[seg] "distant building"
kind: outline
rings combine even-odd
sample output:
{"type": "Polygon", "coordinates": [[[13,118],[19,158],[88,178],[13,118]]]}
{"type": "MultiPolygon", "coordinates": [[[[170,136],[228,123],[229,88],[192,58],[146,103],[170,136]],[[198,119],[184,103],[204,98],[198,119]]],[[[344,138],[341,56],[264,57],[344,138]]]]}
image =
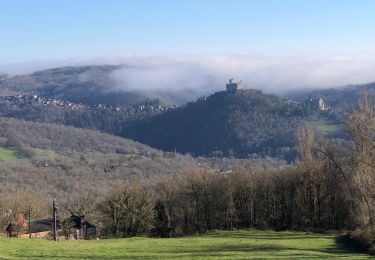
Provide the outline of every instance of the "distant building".
{"type": "Polygon", "coordinates": [[[235,92],[241,89],[243,89],[243,84],[242,80],[239,82],[234,82],[232,77],[226,85],[226,88],[227,92],[235,92]]]}
{"type": "Polygon", "coordinates": [[[325,104],[322,98],[321,97],[318,99],[318,103],[317,106],[318,104],[318,109],[324,111],[322,110],[326,110],[325,104]]]}
{"type": "Polygon", "coordinates": [[[316,98],[314,98],[310,95],[308,99],[304,102],[304,105],[312,110],[319,111],[323,111],[327,110],[326,104],[325,103],[322,97],[316,98]]]}
{"type": "MultiPolygon", "coordinates": [[[[12,237],[27,238],[30,236],[32,238],[37,238],[52,239],[53,235],[53,231],[54,219],[50,218],[44,219],[32,220],[30,223],[30,228],[28,228],[28,224],[25,218],[19,218],[18,221],[9,223],[6,229],[7,235],[8,237],[12,237]]],[[[57,229],[58,237],[68,239],[96,239],[96,226],[84,220],[84,216],[80,216],[72,214],[70,218],[68,218],[61,222],[57,218],[57,229]]]]}
{"type": "MultiPolygon", "coordinates": [[[[43,219],[33,220],[31,221],[30,230],[28,230],[26,220],[24,220],[24,225],[19,226],[21,225],[19,223],[15,222],[10,222],[6,229],[7,235],[9,237],[29,238],[29,232],[31,233],[31,237],[34,238],[45,238],[47,239],[52,237],[53,227],[54,221],[51,217],[47,219],[43,219]]],[[[61,229],[60,221],[58,219],[57,222],[57,230],[61,229]]]]}
{"type": "Polygon", "coordinates": [[[64,234],[67,239],[95,239],[96,237],[96,226],[84,220],[85,217],[83,216],[72,214],[70,218],[67,219],[62,222],[63,230],[64,234]]]}

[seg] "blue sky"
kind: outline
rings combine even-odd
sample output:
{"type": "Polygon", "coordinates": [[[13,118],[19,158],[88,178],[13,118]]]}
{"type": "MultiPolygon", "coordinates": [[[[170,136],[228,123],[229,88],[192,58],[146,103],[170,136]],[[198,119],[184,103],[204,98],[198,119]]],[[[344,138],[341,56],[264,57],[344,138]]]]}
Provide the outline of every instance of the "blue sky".
{"type": "Polygon", "coordinates": [[[229,0],[224,1],[214,0],[135,0],[131,1],[121,0],[32,0],[2,0],[0,11],[1,32],[0,37],[0,64],[14,63],[35,60],[65,59],[78,56],[97,56],[140,53],[145,54],[219,54],[225,55],[259,53],[332,53],[375,52],[375,1],[347,0],[229,0]]]}

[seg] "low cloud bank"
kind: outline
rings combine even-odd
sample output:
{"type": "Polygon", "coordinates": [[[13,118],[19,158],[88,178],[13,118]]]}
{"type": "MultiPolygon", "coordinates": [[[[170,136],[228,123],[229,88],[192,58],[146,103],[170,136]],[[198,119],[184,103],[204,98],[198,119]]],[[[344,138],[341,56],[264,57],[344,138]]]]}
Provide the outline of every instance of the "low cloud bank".
{"type": "MultiPolygon", "coordinates": [[[[119,55],[99,58],[73,59],[55,64],[60,65],[116,64],[125,64],[122,68],[113,72],[110,76],[116,83],[116,88],[126,90],[168,90],[175,91],[188,89],[206,92],[223,89],[226,81],[230,78],[244,81],[247,87],[260,89],[270,92],[281,92],[306,88],[322,88],[352,84],[360,84],[375,81],[375,54],[369,53],[353,53],[349,54],[290,54],[268,55],[264,54],[252,55],[229,55],[205,56],[183,55],[179,56],[157,55],[119,55]]],[[[0,66],[3,70],[7,66],[0,66]]]]}
{"type": "Polygon", "coordinates": [[[120,88],[144,90],[153,89],[168,89],[175,90],[188,88],[213,90],[223,88],[226,81],[231,77],[243,80],[248,87],[262,89],[266,91],[279,92],[305,88],[321,88],[351,84],[358,84],[370,82],[375,80],[375,54],[333,54],[327,55],[321,54],[317,55],[309,54],[290,54],[288,55],[256,55],[234,56],[207,56],[173,57],[152,56],[131,57],[124,63],[130,66],[114,72],[112,75],[120,88]]]}

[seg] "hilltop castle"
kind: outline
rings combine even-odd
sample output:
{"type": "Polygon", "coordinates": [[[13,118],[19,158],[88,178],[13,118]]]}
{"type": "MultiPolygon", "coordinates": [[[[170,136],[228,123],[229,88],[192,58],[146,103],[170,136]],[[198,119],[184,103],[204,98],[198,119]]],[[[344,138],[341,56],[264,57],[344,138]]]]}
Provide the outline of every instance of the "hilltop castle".
{"type": "Polygon", "coordinates": [[[242,80],[239,82],[234,82],[232,77],[226,85],[226,88],[227,92],[235,92],[241,89],[243,89],[244,86],[242,80]]]}

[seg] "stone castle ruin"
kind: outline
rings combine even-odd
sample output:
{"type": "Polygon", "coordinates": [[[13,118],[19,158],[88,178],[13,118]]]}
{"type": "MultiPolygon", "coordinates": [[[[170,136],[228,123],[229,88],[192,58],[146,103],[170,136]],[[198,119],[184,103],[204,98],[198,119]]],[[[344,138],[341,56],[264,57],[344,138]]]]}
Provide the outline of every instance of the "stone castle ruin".
{"type": "Polygon", "coordinates": [[[238,82],[234,82],[234,80],[232,77],[226,85],[226,88],[227,92],[231,92],[231,93],[235,92],[244,88],[244,85],[242,80],[238,82]]]}

